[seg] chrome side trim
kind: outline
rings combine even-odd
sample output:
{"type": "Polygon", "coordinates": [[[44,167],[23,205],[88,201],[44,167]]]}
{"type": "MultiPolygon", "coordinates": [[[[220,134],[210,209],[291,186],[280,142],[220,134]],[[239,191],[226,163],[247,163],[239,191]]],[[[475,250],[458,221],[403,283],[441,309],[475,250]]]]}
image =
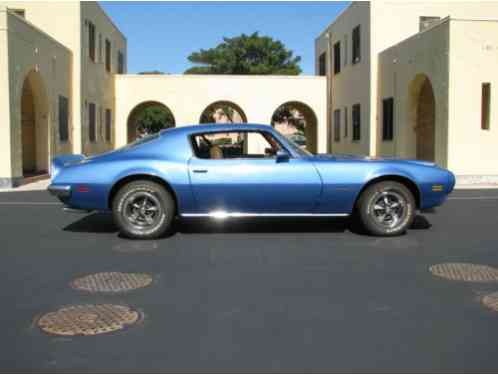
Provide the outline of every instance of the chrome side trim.
{"type": "Polygon", "coordinates": [[[215,211],[217,212],[201,213],[184,213],[179,216],[184,217],[210,217],[218,219],[234,218],[257,217],[345,217],[350,216],[350,214],[344,213],[333,214],[319,213],[253,213],[235,212],[215,211]]]}
{"type": "Polygon", "coordinates": [[[84,214],[88,214],[92,212],[92,210],[81,209],[77,209],[65,206],[61,209],[64,209],[62,210],[69,213],[84,214]]]}

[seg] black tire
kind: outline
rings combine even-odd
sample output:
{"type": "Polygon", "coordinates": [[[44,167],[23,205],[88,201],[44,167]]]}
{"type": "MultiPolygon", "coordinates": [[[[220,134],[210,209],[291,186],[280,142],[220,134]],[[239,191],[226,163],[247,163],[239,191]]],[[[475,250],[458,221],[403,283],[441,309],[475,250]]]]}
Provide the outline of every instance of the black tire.
{"type": "Polygon", "coordinates": [[[140,239],[154,239],[162,236],[171,229],[175,214],[175,203],[173,197],[164,187],[157,183],[145,180],[137,180],[124,185],[117,193],[113,200],[112,208],[114,220],[119,229],[121,234],[129,238],[140,239]]]}
{"type": "Polygon", "coordinates": [[[357,214],[363,226],[370,234],[378,236],[396,236],[405,233],[408,228],[412,225],[416,212],[416,206],[414,197],[410,190],[404,185],[394,181],[382,181],[367,188],[360,196],[357,206],[357,214]]]}

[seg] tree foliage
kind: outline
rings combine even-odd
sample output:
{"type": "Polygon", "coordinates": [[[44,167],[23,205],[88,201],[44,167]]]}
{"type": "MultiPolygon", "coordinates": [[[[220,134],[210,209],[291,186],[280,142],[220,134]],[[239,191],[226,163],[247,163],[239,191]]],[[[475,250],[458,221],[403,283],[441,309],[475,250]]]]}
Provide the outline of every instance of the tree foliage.
{"type": "Polygon", "coordinates": [[[252,75],[297,75],[302,72],[299,63],[302,59],[298,56],[293,56],[293,52],[285,47],[283,43],[268,36],[260,36],[256,32],[250,35],[243,34],[237,37],[231,38],[223,38],[223,42],[215,47],[206,50],[202,49],[198,52],[194,52],[188,57],[189,61],[197,65],[185,71],[185,74],[229,74],[252,75]]]}
{"type": "Polygon", "coordinates": [[[305,127],[305,122],[298,114],[296,109],[290,105],[284,104],[278,108],[274,113],[271,120],[272,124],[277,123],[287,123],[295,127],[298,132],[304,133],[305,127]]]}
{"type": "Polygon", "coordinates": [[[134,118],[135,125],[137,129],[139,134],[152,134],[158,132],[162,129],[171,127],[175,126],[175,121],[173,116],[170,110],[163,106],[159,104],[153,104],[146,107],[139,112],[134,118]]]}
{"type": "Polygon", "coordinates": [[[215,115],[217,112],[221,112],[223,114],[227,117],[229,123],[233,123],[233,119],[235,111],[229,104],[220,104],[214,105],[209,107],[201,114],[200,123],[216,123],[215,115]]]}
{"type": "Polygon", "coordinates": [[[153,71],[143,71],[138,73],[138,74],[143,75],[164,75],[165,73],[161,71],[155,70],[151,70],[153,71]]]}

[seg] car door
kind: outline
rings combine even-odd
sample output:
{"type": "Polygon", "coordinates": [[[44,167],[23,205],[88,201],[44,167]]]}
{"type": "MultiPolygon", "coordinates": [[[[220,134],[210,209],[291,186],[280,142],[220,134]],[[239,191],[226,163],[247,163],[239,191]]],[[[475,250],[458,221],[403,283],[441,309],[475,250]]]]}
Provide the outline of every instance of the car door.
{"type": "MultiPolygon", "coordinates": [[[[279,148],[284,151],[283,146],[274,139],[270,133],[256,132],[231,132],[239,134],[227,134],[224,145],[210,146],[208,152],[204,144],[204,151],[198,149],[193,151],[197,154],[189,162],[189,170],[191,185],[199,213],[210,213],[220,211],[232,213],[263,214],[311,213],[321,193],[321,179],[317,171],[311,162],[305,159],[291,157],[286,160],[278,160],[275,155],[279,148]],[[264,137],[268,137],[277,145],[275,149],[264,137]],[[216,157],[217,148],[222,149],[222,153],[216,157]],[[238,143],[231,141],[242,138],[245,140],[238,143]],[[244,133],[242,137],[239,133],[244,133]]],[[[195,144],[194,149],[201,148],[198,139],[192,139],[195,144]]],[[[215,133],[210,133],[211,141],[215,139],[215,133]]]]}

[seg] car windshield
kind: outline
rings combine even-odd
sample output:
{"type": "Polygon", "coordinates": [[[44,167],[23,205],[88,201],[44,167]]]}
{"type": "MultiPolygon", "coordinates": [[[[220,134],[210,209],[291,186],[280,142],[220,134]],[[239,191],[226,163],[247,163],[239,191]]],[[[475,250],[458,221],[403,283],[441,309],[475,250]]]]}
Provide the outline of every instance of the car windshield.
{"type": "Polygon", "coordinates": [[[300,146],[299,144],[305,145],[304,139],[305,139],[303,135],[302,139],[299,135],[295,134],[284,135],[276,129],[274,129],[277,133],[286,139],[288,144],[292,150],[302,157],[312,156],[313,154],[300,146]],[[296,144],[296,140],[300,143],[298,144],[297,142],[296,144]]]}

